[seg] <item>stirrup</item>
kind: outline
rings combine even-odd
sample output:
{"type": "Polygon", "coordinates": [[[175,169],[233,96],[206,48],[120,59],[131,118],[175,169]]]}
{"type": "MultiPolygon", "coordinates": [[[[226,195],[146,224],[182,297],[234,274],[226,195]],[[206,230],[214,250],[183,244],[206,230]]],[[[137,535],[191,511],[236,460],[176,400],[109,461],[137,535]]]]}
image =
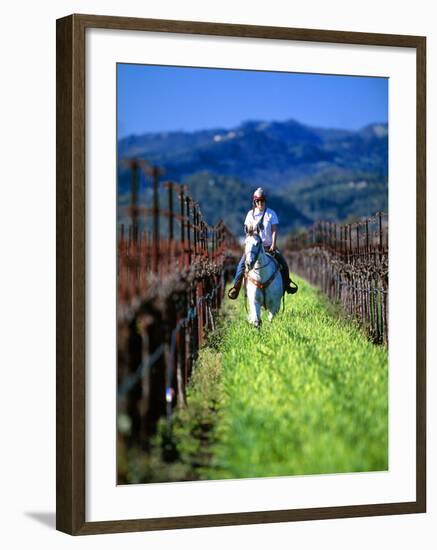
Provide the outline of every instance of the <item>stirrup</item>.
{"type": "Polygon", "coordinates": [[[298,289],[298,286],[294,281],[290,280],[290,281],[285,289],[288,294],[293,294],[297,293],[298,289]],[[292,283],[295,286],[291,286],[292,283]]]}
{"type": "Polygon", "coordinates": [[[291,294],[295,294],[298,290],[298,286],[295,282],[290,279],[289,280],[288,282],[284,281],[283,280],[283,285],[284,293],[291,294]],[[295,285],[293,286],[290,285],[295,285]]]}
{"type": "Polygon", "coordinates": [[[234,300],[238,298],[239,293],[239,289],[234,286],[228,292],[228,298],[234,300]]]}

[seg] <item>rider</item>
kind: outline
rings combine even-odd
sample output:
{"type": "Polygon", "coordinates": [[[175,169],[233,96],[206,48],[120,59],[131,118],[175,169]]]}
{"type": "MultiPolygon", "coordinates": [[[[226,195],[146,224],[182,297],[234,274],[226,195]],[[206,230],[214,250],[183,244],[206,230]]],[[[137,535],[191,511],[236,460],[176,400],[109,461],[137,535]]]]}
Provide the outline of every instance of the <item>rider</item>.
{"type": "MultiPolygon", "coordinates": [[[[274,256],[280,265],[282,274],[283,286],[285,292],[290,293],[294,292],[290,285],[289,269],[283,256],[276,247],[277,236],[278,232],[278,218],[275,212],[271,209],[266,207],[266,194],[260,186],[253,194],[253,207],[247,214],[244,225],[246,234],[250,226],[256,226],[266,251],[274,256]]],[[[238,265],[232,288],[228,292],[229,299],[236,299],[239,293],[244,275],[245,254],[244,252],[238,265]]]]}

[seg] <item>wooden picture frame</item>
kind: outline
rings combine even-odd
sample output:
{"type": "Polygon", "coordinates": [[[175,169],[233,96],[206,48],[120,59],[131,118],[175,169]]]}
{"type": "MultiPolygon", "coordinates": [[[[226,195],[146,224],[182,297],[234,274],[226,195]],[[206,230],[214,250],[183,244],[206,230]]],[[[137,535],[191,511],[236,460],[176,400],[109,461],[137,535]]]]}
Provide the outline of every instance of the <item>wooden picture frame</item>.
{"type": "Polygon", "coordinates": [[[426,512],[426,250],[426,41],[425,37],[241,25],[85,15],[73,15],[57,20],[57,311],[57,530],[74,535],[280,522],[426,512]],[[416,265],[417,281],[415,290],[417,307],[416,404],[416,499],[410,502],[265,511],[88,522],[86,516],[85,430],[86,426],[85,364],[86,304],[86,245],[85,216],[86,199],[85,96],[85,32],[90,28],[264,39],[408,48],[416,51],[416,133],[417,261],[416,265]]]}

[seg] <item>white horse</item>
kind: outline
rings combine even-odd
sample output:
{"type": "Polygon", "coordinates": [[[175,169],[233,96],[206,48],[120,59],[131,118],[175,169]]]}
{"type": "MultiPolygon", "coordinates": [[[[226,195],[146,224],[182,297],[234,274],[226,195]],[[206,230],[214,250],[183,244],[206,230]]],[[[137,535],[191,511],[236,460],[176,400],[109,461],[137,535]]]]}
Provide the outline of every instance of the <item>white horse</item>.
{"type": "Polygon", "coordinates": [[[250,231],[245,241],[245,268],[246,289],[250,312],[247,320],[256,327],[260,327],[261,323],[261,306],[265,307],[269,312],[268,318],[271,322],[274,316],[279,312],[283,293],[283,287],[282,278],[278,262],[265,253],[263,244],[259,235],[250,231]]]}

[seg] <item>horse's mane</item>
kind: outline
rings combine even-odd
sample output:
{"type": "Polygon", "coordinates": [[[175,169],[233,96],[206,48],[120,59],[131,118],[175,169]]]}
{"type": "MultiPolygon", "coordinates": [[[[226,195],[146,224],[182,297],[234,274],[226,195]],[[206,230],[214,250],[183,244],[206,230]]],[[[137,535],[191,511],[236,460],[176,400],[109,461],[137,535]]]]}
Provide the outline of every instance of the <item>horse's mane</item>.
{"type": "Polygon", "coordinates": [[[257,236],[257,224],[249,224],[247,227],[247,233],[249,236],[253,236],[255,233],[257,236]]]}

